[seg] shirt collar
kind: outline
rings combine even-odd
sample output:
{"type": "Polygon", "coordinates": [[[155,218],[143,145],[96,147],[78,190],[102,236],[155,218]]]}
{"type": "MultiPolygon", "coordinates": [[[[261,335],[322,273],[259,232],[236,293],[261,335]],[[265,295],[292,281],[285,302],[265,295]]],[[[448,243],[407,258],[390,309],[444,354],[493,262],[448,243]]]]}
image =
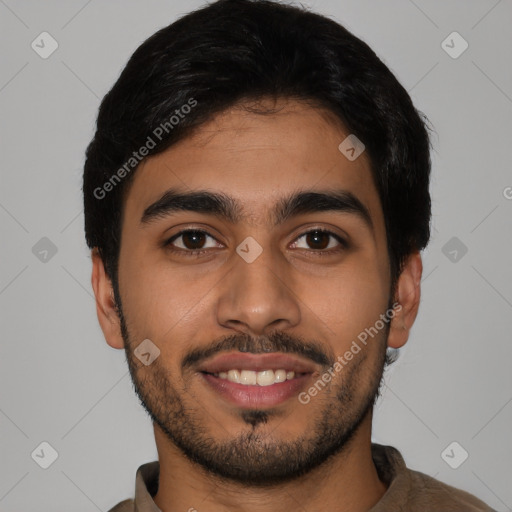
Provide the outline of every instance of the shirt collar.
{"type": "Polygon", "coordinates": [[[402,504],[407,502],[407,497],[410,491],[410,473],[400,452],[395,447],[376,444],[371,444],[372,456],[380,480],[386,484],[388,488],[378,503],[371,508],[369,512],[385,512],[391,510],[396,510],[402,504]]]}
{"type": "Polygon", "coordinates": [[[153,497],[156,493],[158,489],[159,479],[159,461],[154,461],[141,465],[138,469],[136,475],[135,493],[134,508],[134,512],[162,512],[153,500],[153,497]]]}

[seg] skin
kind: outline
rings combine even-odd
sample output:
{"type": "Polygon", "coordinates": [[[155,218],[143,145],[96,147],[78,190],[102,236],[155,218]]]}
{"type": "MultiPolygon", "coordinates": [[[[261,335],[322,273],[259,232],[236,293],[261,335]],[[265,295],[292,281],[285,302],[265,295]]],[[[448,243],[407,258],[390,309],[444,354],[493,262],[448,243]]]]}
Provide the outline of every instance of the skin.
{"type": "MultiPolygon", "coordinates": [[[[381,379],[385,346],[399,348],[405,344],[419,307],[422,266],[419,252],[411,253],[398,280],[395,296],[390,298],[390,274],[383,214],[366,153],[350,162],[337,148],[349,133],[323,111],[294,100],[279,99],[277,114],[261,115],[233,107],[164,152],[146,159],[137,172],[125,198],[119,265],[119,291],[124,319],[120,317],[113,298],[113,288],[96,249],[92,253],[92,283],[97,303],[98,318],[109,346],[125,350],[136,390],[152,417],[160,465],[160,481],[155,503],[164,512],[189,510],[264,512],[279,509],[366,511],[386,493],[386,484],[380,481],[371,457],[372,404],[381,379]],[[289,337],[292,348],[299,340],[315,346],[330,360],[346,352],[357,335],[376,321],[394,299],[401,304],[387,331],[383,330],[306,406],[294,398],[263,411],[264,422],[255,420],[208,388],[200,374],[181,365],[191,350],[206,348],[214,341],[250,340],[256,352],[262,339],[276,344],[275,331],[289,337]],[[222,192],[241,202],[247,217],[235,224],[204,213],[178,211],[147,224],[139,222],[145,209],[171,187],[187,192],[202,190],[222,192]],[[299,191],[325,191],[342,188],[353,193],[370,211],[374,232],[355,214],[328,211],[298,215],[275,227],[268,215],[277,199],[299,191]],[[332,451],[332,456],[301,474],[258,486],[246,482],[251,473],[265,475],[265,461],[274,458],[277,465],[302,453],[312,453],[322,427],[348,435],[345,443],[332,451]],[[238,456],[245,473],[237,479],[223,476],[186,456],[186,443],[196,447],[207,439],[209,444],[205,451],[222,466],[225,456],[221,447],[239,446],[238,456]],[[162,247],[162,243],[185,228],[205,229],[213,238],[206,238],[207,252],[194,258],[162,247]],[[331,238],[327,249],[310,248],[303,234],[314,228],[324,228],[350,240],[346,249],[331,238]],[[134,348],[147,337],[159,348],[161,354],[150,366],[143,365],[133,354],[134,348]],[[264,249],[256,260],[249,264],[236,253],[236,247],[249,235],[264,249]]],[[[315,381],[328,367],[315,363],[315,381]]],[[[183,249],[183,238],[174,241],[183,249]]]]}

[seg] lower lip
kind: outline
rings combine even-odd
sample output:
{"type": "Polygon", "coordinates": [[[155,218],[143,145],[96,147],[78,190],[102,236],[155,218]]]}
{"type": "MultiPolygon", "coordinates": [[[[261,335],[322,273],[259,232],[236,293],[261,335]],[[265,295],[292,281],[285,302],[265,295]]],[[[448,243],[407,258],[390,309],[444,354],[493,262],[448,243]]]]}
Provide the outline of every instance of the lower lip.
{"type": "Polygon", "coordinates": [[[269,407],[276,406],[299,394],[302,389],[306,386],[311,374],[304,374],[284,382],[272,384],[268,386],[248,385],[234,383],[226,379],[222,379],[211,374],[201,373],[202,376],[211,388],[230,402],[240,407],[245,408],[269,407]]]}

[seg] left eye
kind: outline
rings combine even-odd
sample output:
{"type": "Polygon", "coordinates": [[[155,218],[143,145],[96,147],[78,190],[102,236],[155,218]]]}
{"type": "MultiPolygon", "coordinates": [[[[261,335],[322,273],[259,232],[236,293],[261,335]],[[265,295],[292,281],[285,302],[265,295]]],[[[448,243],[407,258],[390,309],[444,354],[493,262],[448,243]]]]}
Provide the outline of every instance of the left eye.
{"type": "Polygon", "coordinates": [[[318,229],[315,229],[303,234],[296,239],[298,241],[303,240],[303,245],[300,245],[300,242],[295,242],[294,245],[296,248],[321,250],[330,249],[337,246],[345,247],[346,245],[344,240],[340,237],[332,232],[318,229]]]}

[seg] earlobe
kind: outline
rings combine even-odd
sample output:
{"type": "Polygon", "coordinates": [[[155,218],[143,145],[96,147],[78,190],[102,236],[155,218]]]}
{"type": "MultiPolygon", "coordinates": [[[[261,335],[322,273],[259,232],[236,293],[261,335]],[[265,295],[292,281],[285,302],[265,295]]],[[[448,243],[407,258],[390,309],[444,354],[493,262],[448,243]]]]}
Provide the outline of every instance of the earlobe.
{"type": "Polygon", "coordinates": [[[91,283],[94,291],[96,302],[96,309],[99,323],[107,342],[111,347],[119,349],[124,348],[124,342],[121,334],[120,321],[115,303],[113,289],[111,281],[106,274],[103,261],[96,247],[91,251],[92,267],[91,283]]]}
{"type": "Polygon", "coordinates": [[[392,348],[399,348],[406,344],[409,337],[410,331],[415,320],[418,312],[420,302],[421,290],[422,261],[419,251],[411,253],[404,264],[402,271],[398,279],[395,296],[395,314],[391,322],[388,340],[388,346],[392,348]]]}

